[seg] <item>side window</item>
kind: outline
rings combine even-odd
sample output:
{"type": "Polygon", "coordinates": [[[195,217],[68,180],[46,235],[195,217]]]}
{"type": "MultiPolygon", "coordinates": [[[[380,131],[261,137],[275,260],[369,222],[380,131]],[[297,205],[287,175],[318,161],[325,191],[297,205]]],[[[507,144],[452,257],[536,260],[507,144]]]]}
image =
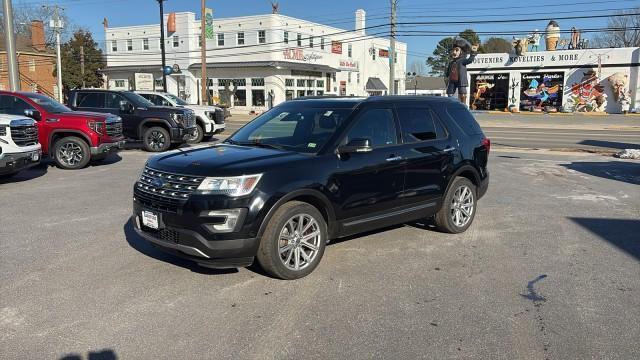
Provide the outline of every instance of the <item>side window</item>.
{"type": "Polygon", "coordinates": [[[128,102],[124,97],[118,94],[114,93],[110,93],[108,94],[107,95],[106,108],[113,109],[120,109],[120,101],[124,101],[128,102]]]}
{"type": "Polygon", "coordinates": [[[140,95],[148,100],[155,105],[160,105],[159,97],[157,95],[151,94],[140,94],[140,95]]]}
{"type": "Polygon", "coordinates": [[[28,109],[33,109],[33,107],[23,100],[14,96],[2,95],[0,98],[0,113],[4,114],[19,115],[24,115],[24,111],[28,109]]]}
{"type": "Polygon", "coordinates": [[[466,107],[460,106],[448,106],[446,111],[450,118],[462,129],[464,133],[468,135],[481,134],[482,132],[481,128],[473,116],[466,107]]]}
{"type": "Polygon", "coordinates": [[[398,108],[397,110],[399,118],[402,136],[404,143],[412,143],[446,137],[446,132],[434,113],[430,110],[426,108],[398,108]]]}
{"type": "Polygon", "coordinates": [[[151,101],[155,104],[161,106],[172,106],[170,102],[162,96],[155,95],[157,99],[156,101],[151,101]]]}
{"type": "Polygon", "coordinates": [[[397,144],[397,139],[393,113],[391,109],[370,109],[365,111],[357,118],[354,126],[348,131],[345,143],[357,138],[369,139],[373,147],[397,144]]]}
{"type": "Polygon", "coordinates": [[[104,108],[104,93],[96,93],[90,92],[88,93],[78,93],[76,102],[78,108],[104,108]]]}

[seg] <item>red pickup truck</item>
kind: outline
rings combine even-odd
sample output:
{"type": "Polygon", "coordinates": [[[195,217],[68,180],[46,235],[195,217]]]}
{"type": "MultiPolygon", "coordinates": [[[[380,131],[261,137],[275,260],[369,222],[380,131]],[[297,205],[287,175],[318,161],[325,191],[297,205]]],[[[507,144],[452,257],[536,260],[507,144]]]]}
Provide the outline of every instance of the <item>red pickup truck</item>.
{"type": "Polygon", "coordinates": [[[45,95],[36,93],[0,91],[0,114],[25,115],[37,121],[40,141],[43,153],[53,159],[58,167],[65,169],[79,169],[84,167],[92,160],[100,160],[106,158],[109,154],[119,151],[124,145],[124,138],[122,134],[122,122],[119,116],[109,114],[73,111],[45,95]]]}

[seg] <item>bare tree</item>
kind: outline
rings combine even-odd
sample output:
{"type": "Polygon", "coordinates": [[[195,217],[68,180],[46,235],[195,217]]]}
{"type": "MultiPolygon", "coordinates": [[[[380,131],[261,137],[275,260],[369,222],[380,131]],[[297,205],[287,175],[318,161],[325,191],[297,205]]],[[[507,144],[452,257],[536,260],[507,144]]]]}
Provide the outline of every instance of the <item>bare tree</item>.
{"type": "MultiPolygon", "coordinates": [[[[53,17],[53,9],[48,7],[33,4],[23,3],[18,3],[13,7],[14,25],[14,31],[17,36],[31,37],[31,29],[30,25],[33,20],[39,20],[44,23],[45,33],[45,42],[48,46],[52,46],[55,41],[55,33],[49,27],[49,22],[53,17]]],[[[64,27],[61,33],[62,41],[66,41],[70,38],[76,27],[65,14],[61,11],[60,16],[64,24],[64,27]]],[[[4,21],[4,12],[0,12],[0,33],[5,34],[4,21]]]]}
{"type": "MultiPolygon", "coordinates": [[[[640,15],[629,15],[629,16],[610,17],[607,22],[607,29],[593,39],[593,43],[597,47],[607,48],[612,47],[636,47],[640,46],[640,15]]],[[[638,14],[640,11],[640,7],[630,10],[617,12],[619,14],[638,14]]]]}
{"type": "Polygon", "coordinates": [[[423,76],[427,74],[427,70],[425,62],[417,60],[411,63],[409,67],[409,72],[414,73],[419,76],[423,76]]]}

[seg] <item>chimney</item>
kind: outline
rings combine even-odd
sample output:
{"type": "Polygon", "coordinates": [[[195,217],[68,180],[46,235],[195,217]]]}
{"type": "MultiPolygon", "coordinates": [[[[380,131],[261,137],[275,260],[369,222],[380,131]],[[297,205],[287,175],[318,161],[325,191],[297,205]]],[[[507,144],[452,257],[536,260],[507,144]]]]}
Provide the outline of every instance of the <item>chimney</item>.
{"type": "Polygon", "coordinates": [[[31,44],[34,49],[38,51],[45,51],[46,49],[45,39],[44,32],[44,26],[42,21],[38,20],[33,20],[31,23],[31,44]]]}
{"type": "Polygon", "coordinates": [[[365,35],[365,18],[366,12],[362,9],[358,9],[355,13],[356,16],[355,21],[355,32],[359,34],[360,35],[365,35]]]}

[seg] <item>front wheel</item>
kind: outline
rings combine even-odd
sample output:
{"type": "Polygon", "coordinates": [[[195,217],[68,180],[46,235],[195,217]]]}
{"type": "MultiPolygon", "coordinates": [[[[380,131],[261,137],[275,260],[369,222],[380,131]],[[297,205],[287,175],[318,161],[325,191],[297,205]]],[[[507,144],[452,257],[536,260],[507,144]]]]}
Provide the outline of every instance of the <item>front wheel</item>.
{"type": "Polygon", "coordinates": [[[168,150],[171,144],[170,136],[168,131],[161,127],[150,127],[145,130],[143,134],[143,145],[145,150],[151,152],[162,152],[168,150]]]}
{"type": "Polygon", "coordinates": [[[472,224],[476,211],[476,201],[477,197],[476,187],[469,179],[461,177],[456,177],[450,187],[444,199],[441,208],[435,216],[435,223],[438,229],[444,232],[451,233],[463,233],[472,224]]]}
{"type": "Polygon", "coordinates": [[[297,279],[308,275],[317,267],[323,255],[327,238],[327,225],[320,212],[310,204],[297,201],[293,201],[285,204],[278,209],[271,219],[261,239],[257,257],[258,261],[264,270],[273,276],[287,280],[297,279]]]}
{"type": "Polygon", "coordinates": [[[196,144],[202,142],[204,135],[204,131],[201,125],[197,123],[195,132],[187,141],[188,144],[196,144]]]}
{"type": "Polygon", "coordinates": [[[53,157],[56,164],[59,168],[70,170],[80,169],[85,167],[90,161],[90,152],[88,144],[83,140],[77,137],[69,136],[71,137],[65,137],[55,142],[53,149],[53,157]]]}

